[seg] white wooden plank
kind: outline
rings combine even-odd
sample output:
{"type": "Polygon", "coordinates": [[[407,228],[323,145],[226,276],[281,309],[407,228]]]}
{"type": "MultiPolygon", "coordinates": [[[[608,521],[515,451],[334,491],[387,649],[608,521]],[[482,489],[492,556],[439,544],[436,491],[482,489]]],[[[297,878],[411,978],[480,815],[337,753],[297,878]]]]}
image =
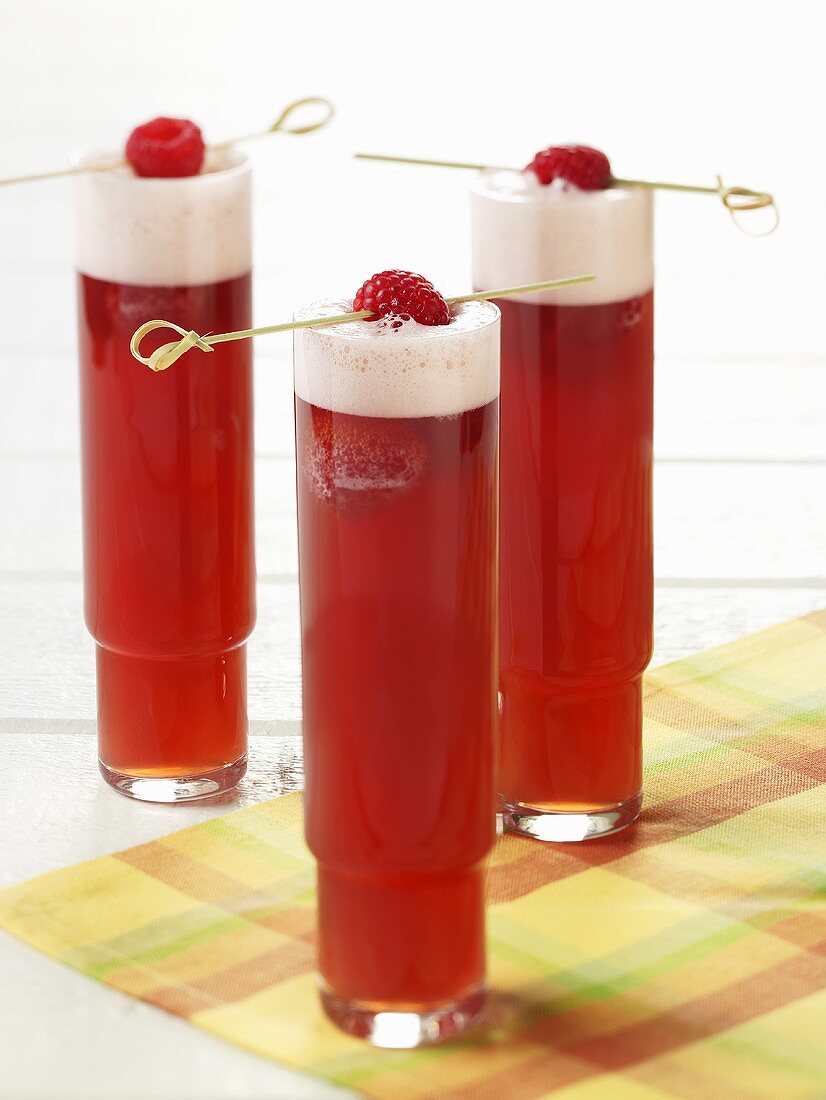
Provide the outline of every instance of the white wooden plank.
{"type": "Polygon", "coordinates": [[[248,676],[249,711],[251,719],[264,720],[298,720],[301,715],[301,677],[299,599],[297,583],[258,584],[258,623],[249,643],[248,676]]]}
{"type": "MultiPolygon", "coordinates": [[[[77,365],[73,352],[22,352],[17,356],[5,355],[0,348],[0,385],[4,398],[2,430],[0,434],[0,455],[75,455],[79,449],[79,411],[77,365]]],[[[290,455],[294,449],[292,369],[289,348],[280,357],[257,350],[255,377],[255,434],[259,453],[290,455]]]]}
{"type": "MultiPolygon", "coordinates": [[[[805,578],[826,576],[826,517],[822,503],[826,498],[826,463],[699,463],[671,461],[658,464],[655,476],[655,561],[657,577],[805,578]]],[[[6,458],[0,460],[0,511],[5,537],[0,547],[0,570],[79,573],[81,562],[79,477],[76,460],[69,458],[6,458]]],[[[297,574],[294,466],[291,458],[259,458],[256,465],[257,560],[260,574],[267,577],[297,574]]]]}
{"type": "Polygon", "coordinates": [[[720,578],[823,577],[826,573],[826,510],[826,465],[716,464],[673,463],[656,466],[654,490],[655,574],[663,578],[720,578]]]}
{"type": "Polygon", "coordinates": [[[0,444],[0,455],[75,455],[79,448],[79,391],[76,361],[70,354],[11,354],[0,350],[0,385],[3,395],[4,406],[0,444]]]}
{"type": "MultiPolygon", "coordinates": [[[[0,1091],[1,1100],[129,1100],[252,1100],[344,1100],[354,1094],[259,1058],[193,1027],[188,1022],[91,980],[0,932],[0,969],[3,974],[3,996],[0,1000],[0,1025],[3,1029],[5,1050],[14,1054],[4,1059],[0,1091]]],[[[74,804],[67,798],[63,806],[70,815],[74,804]]],[[[26,787],[31,799],[31,782],[26,787]]]]}
{"type": "Polygon", "coordinates": [[[797,362],[791,357],[778,358],[751,356],[745,361],[724,357],[674,358],[663,357],[657,361],[655,377],[655,455],[661,459],[697,459],[826,460],[826,354],[823,358],[797,362]]]}
{"type": "Polygon", "coordinates": [[[701,582],[696,586],[670,586],[658,585],[655,589],[655,650],[652,667],[679,659],[717,645],[721,645],[788,619],[826,607],[826,588],[703,587],[701,582]]]}
{"type": "Polygon", "coordinates": [[[4,760],[4,800],[8,819],[28,823],[32,833],[28,836],[23,825],[11,829],[4,840],[4,857],[0,870],[0,887],[59,867],[155,839],[173,831],[299,789],[302,784],[301,736],[253,735],[250,740],[250,768],[236,790],[204,802],[167,806],[141,803],[122,797],[102,782],[98,770],[94,722],[75,723],[75,731],[69,735],[64,726],[38,718],[27,723],[0,721],[4,760]],[[31,799],[31,784],[36,779],[40,796],[34,806],[31,799]]]}
{"type": "MultiPolygon", "coordinates": [[[[38,581],[32,584],[19,581],[0,583],[0,604],[4,609],[4,630],[0,636],[0,667],[4,668],[0,691],[0,717],[22,717],[32,719],[91,719],[95,712],[93,647],[82,622],[80,582],[38,581]]],[[[657,585],[655,607],[656,652],[653,663],[663,663],[826,605],[826,587],[705,587],[690,585],[657,585]]],[[[251,719],[266,722],[300,719],[300,664],[297,589],[296,584],[261,584],[258,589],[259,619],[249,649],[249,710],[251,719]]]]}
{"type": "MultiPolygon", "coordinates": [[[[83,625],[81,587],[78,581],[67,582],[36,580],[33,584],[19,581],[0,583],[0,605],[3,609],[4,630],[0,636],[0,667],[4,668],[0,689],[0,716],[65,719],[93,717],[95,713],[94,646],[83,625]]],[[[294,721],[300,717],[300,664],[297,584],[261,584],[258,589],[258,624],[250,641],[248,665],[249,711],[251,719],[294,721]]]]}
{"type": "MultiPolygon", "coordinates": [[[[655,453],[661,458],[809,460],[826,458],[826,354],[804,358],[751,355],[743,359],[722,356],[697,358],[662,356],[657,363],[655,395],[655,453]]],[[[0,348],[0,383],[4,396],[3,430],[0,434],[0,454],[74,454],[78,448],[77,370],[73,353],[21,352],[19,356],[5,355],[0,348]]],[[[256,346],[255,397],[256,450],[264,456],[285,456],[294,453],[292,375],[289,345],[278,349],[261,341],[256,346]]]]}

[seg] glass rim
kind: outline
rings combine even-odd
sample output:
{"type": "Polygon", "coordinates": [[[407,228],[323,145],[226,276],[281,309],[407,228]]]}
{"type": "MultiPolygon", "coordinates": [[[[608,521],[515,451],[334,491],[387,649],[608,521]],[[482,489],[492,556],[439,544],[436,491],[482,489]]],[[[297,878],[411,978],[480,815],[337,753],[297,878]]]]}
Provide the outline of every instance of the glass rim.
{"type": "MultiPolygon", "coordinates": [[[[493,300],[483,299],[470,302],[456,303],[449,306],[451,312],[459,306],[476,306],[485,308],[490,313],[483,322],[471,328],[451,328],[450,324],[430,326],[418,325],[414,333],[397,332],[387,333],[390,337],[405,343],[424,341],[469,338],[479,336],[500,320],[502,312],[493,300]]],[[[312,301],[294,310],[293,321],[300,321],[352,311],[352,299],[323,298],[312,301]]],[[[368,337],[355,321],[334,323],[328,326],[309,327],[295,330],[295,335],[314,333],[320,335],[354,341],[374,338],[372,334],[368,337]]],[[[369,321],[371,325],[379,322],[369,321]]]]}
{"type": "MultiPolygon", "coordinates": [[[[104,186],[181,188],[185,186],[196,187],[208,186],[210,181],[225,181],[251,173],[251,163],[247,155],[234,147],[206,152],[205,164],[209,163],[211,157],[226,157],[228,162],[224,166],[205,171],[201,171],[195,175],[172,177],[141,177],[130,171],[124,171],[122,167],[98,172],[91,168],[82,178],[103,182],[104,186]]],[[[73,168],[105,161],[113,156],[99,151],[77,151],[70,157],[73,168]]]]}
{"type": "Polygon", "coordinates": [[[576,189],[555,189],[550,186],[539,185],[529,190],[499,190],[492,187],[489,181],[496,176],[524,176],[524,171],[520,169],[494,168],[487,168],[479,171],[469,185],[469,192],[475,196],[505,203],[524,205],[540,205],[554,207],[561,203],[567,203],[573,205],[594,205],[604,202],[612,203],[634,201],[639,201],[640,195],[649,200],[652,196],[645,188],[624,186],[615,186],[588,191],[576,189]]]}

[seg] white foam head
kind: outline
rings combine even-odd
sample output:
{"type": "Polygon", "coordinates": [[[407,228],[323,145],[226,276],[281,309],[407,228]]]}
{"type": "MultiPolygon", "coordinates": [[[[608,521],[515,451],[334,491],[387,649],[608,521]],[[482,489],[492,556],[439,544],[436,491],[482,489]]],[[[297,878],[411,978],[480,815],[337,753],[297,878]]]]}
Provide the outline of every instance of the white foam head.
{"type": "MultiPolygon", "coordinates": [[[[337,412],[376,417],[407,418],[454,415],[487,404],[499,394],[499,309],[490,302],[469,302],[452,307],[450,324],[443,326],[423,326],[410,319],[394,328],[390,320],[348,322],[317,329],[299,329],[294,332],[295,391],[298,397],[314,405],[337,412]]],[[[352,310],[351,300],[325,301],[312,304],[295,314],[298,321],[352,310]]]]}
{"type": "Polygon", "coordinates": [[[105,280],[143,286],[184,286],[219,282],[248,273],[251,268],[251,193],[249,164],[240,152],[229,150],[208,154],[202,173],[188,178],[140,178],[128,167],[99,172],[88,171],[76,177],[76,266],[80,272],[105,280]]]}
{"type": "Polygon", "coordinates": [[[564,184],[541,185],[533,172],[490,170],[481,173],[471,191],[473,236],[473,281],[479,289],[532,283],[582,274],[596,274],[596,281],[559,290],[526,295],[522,300],[536,304],[580,305],[623,301],[649,291],[653,285],[653,205],[651,193],[644,188],[617,187],[596,191],[582,191],[564,184]]]}

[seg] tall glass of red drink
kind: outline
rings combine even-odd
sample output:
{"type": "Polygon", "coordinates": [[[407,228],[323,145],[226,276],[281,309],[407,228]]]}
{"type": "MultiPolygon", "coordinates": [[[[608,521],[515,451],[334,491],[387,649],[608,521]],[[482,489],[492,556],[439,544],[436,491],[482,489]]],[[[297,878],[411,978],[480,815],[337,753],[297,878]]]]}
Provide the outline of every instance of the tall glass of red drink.
{"type": "Polygon", "coordinates": [[[478,287],[529,283],[582,271],[597,274],[595,283],[502,301],[500,690],[501,694],[500,788],[506,827],[543,840],[574,841],[614,832],[635,820],[641,807],[641,678],[652,652],[652,526],[651,515],[653,332],[652,199],[643,189],[619,188],[587,192],[540,184],[531,172],[483,172],[472,191],[474,282],[478,287]]]}
{"type": "MultiPolygon", "coordinates": [[[[499,310],[487,302],[455,307],[450,325],[428,328],[415,322],[363,321],[295,333],[295,380],[307,839],[318,865],[319,963],[325,1012],[342,1028],[382,1046],[411,1047],[456,1035],[480,1015],[485,999],[483,864],[494,840],[493,767],[496,713],[497,588],[496,584],[499,310]]],[[[310,306],[303,318],[348,310],[349,301],[310,306]]]]}
{"type": "Polygon", "coordinates": [[[223,344],[211,355],[182,361],[166,373],[154,374],[131,358],[129,343],[135,328],[148,319],[168,317],[197,331],[241,329],[251,324],[250,170],[239,153],[212,154],[200,176],[170,179],[138,178],[128,168],[79,176],[76,196],[86,623],[96,642],[100,769],[106,781],[122,793],[144,800],[170,802],[201,797],[232,787],[245,772],[247,743],[245,644],[254,622],[252,377],[250,342],[223,344]]]}

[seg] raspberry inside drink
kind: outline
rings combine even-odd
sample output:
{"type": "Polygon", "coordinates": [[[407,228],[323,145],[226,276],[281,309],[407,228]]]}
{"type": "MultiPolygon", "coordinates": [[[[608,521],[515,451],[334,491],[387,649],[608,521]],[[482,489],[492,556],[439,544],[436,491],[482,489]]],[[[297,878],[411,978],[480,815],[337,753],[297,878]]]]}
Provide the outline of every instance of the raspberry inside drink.
{"type": "Polygon", "coordinates": [[[338,1025],[381,1045],[413,1046],[453,1035],[479,1015],[485,996],[483,864],[493,842],[493,758],[496,711],[496,499],[498,419],[498,312],[486,304],[467,310],[464,327],[381,329],[367,322],[296,335],[296,410],[307,840],[318,862],[319,960],[325,1009],[338,1025]]]}
{"type": "MultiPolygon", "coordinates": [[[[252,399],[251,350],[248,342],[229,343],[201,361],[184,361],[157,375],[134,361],[128,346],[133,331],[145,320],[163,316],[196,331],[241,329],[251,325],[248,169],[241,165],[197,177],[171,180],[137,179],[130,175],[84,180],[79,197],[79,310],[86,623],[97,644],[99,757],[104,778],[123,793],[158,801],[175,801],[211,794],[235,784],[244,772],[247,740],[245,643],[254,622],[254,570],[252,516],[252,399]],[[189,236],[202,234],[200,248],[189,236]]],[[[158,332],[141,347],[150,351],[167,337],[158,332]]]]}
{"type": "Polygon", "coordinates": [[[546,296],[544,301],[502,301],[501,577],[500,660],[501,720],[500,789],[507,826],[544,840],[578,840],[614,831],[633,821],[640,808],[642,743],[641,678],[652,652],[653,585],[651,502],[653,348],[653,309],[650,199],[644,193],[552,191],[516,173],[501,177],[483,177],[474,194],[475,283],[528,283],[571,273],[596,273],[595,283],[546,296]]]}

